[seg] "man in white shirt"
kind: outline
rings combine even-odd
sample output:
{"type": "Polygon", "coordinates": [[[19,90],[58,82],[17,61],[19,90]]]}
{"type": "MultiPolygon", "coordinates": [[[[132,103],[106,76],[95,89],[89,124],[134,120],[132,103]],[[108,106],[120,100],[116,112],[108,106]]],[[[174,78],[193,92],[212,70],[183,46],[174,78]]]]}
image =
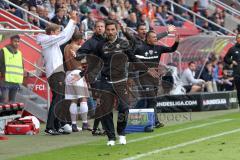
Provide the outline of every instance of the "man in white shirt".
{"type": "Polygon", "coordinates": [[[195,74],[196,66],[195,62],[191,61],[190,63],[189,61],[188,68],[186,68],[182,74],[181,78],[182,84],[183,82],[183,87],[185,88],[187,93],[189,92],[193,93],[191,92],[198,92],[202,90],[203,85],[205,82],[204,80],[200,79],[196,79],[194,78],[195,74]]]}
{"type": "Polygon", "coordinates": [[[63,134],[67,133],[61,128],[60,120],[56,117],[56,108],[62,107],[59,102],[63,101],[64,99],[65,83],[64,85],[65,79],[65,74],[63,66],[63,55],[60,49],[60,46],[70,40],[75,30],[77,20],[77,16],[75,11],[70,14],[70,19],[67,25],[64,30],[60,33],[60,26],[53,24],[49,25],[46,29],[46,34],[41,34],[37,36],[37,42],[41,45],[42,49],[42,53],[44,60],[46,68],[46,75],[48,79],[48,82],[52,91],[52,101],[49,110],[48,114],[48,118],[45,132],[51,135],[56,135],[63,134]]]}

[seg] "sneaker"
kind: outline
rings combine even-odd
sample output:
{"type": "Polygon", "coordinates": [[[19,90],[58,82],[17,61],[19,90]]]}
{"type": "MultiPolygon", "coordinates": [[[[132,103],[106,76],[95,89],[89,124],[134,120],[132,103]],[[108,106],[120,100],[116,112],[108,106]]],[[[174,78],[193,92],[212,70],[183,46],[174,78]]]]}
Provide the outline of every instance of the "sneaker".
{"type": "Polygon", "coordinates": [[[68,132],[64,131],[64,129],[60,128],[58,131],[59,134],[71,134],[68,132]]]}
{"type": "Polygon", "coordinates": [[[127,141],[126,143],[126,136],[119,136],[119,144],[126,145],[127,141]]]}
{"type": "Polygon", "coordinates": [[[72,132],[79,132],[80,131],[79,126],[78,128],[76,124],[72,124],[72,132]]]}
{"type": "Polygon", "coordinates": [[[62,127],[61,128],[66,132],[72,133],[72,126],[68,124],[66,124],[62,127]]]}
{"type": "Polygon", "coordinates": [[[155,128],[159,128],[164,127],[164,124],[159,122],[156,122],[155,124],[155,128]]]}
{"type": "Polygon", "coordinates": [[[90,128],[90,127],[88,123],[83,123],[82,128],[82,130],[86,130],[91,131],[94,129],[90,128]]]}
{"type": "Polygon", "coordinates": [[[97,129],[93,129],[92,132],[93,137],[94,136],[98,136],[99,135],[100,129],[98,127],[97,129]]]}
{"type": "Polygon", "coordinates": [[[107,142],[107,146],[114,146],[115,145],[115,141],[114,140],[110,140],[107,142]]]}
{"type": "Polygon", "coordinates": [[[51,129],[45,129],[45,133],[48,135],[60,135],[60,133],[55,130],[51,129]]]}
{"type": "Polygon", "coordinates": [[[97,128],[98,129],[93,129],[92,131],[92,135],[95,136],[105,136],[106,135],[106,131],[101,131],[101,129],[97,128]]]}

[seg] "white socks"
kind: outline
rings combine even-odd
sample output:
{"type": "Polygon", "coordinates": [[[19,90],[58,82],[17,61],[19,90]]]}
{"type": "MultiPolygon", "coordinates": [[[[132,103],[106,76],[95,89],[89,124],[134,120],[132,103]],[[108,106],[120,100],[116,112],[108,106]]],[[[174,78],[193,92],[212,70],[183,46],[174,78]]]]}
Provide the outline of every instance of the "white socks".
{"type": "Polygon", "coordinates": [[[77,104],[73,102],[72,102],[70,106],[69,110],[71,114],[71,118],[72,124],[76,124],[77,120],[77,115],[78,113],[77,108],[77,104]]]}
{"type": "Polygon", "coordinates": [[[87,102],[81,102],[80,105],[80,110],[79,114],[81,115],[82,121],[83,123],[87,123],[88,122],[87,119],[88,111],[88,107],[87,102]]]}

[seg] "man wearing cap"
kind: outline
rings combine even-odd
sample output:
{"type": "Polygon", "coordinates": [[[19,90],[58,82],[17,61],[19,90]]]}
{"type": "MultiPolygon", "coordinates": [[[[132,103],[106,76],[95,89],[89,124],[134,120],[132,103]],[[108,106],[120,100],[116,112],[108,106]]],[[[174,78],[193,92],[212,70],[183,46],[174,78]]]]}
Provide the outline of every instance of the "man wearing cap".
{"type": "Polygon", "coordinates": [[[224,60],[227,64],[232,65],[233,65],[233,71],[234,81],[237,91],[238,102],[240,106],[240,33],[238,33],[236,37],[236,44],[228,50],[227,54],[225,55],[224,60]]]}
{"type": "Polygon", "coordinates": [[[17,92],[19,89],[19,84],[22,84],[23,80],[24,73],[23,62],[22,54],[19,48],[20,37],[17,35],[10,37],[10,44],[9,44],[0,50],[0,88],[2,95],[2,99],[3,103],[15,102],[17,92]]]}

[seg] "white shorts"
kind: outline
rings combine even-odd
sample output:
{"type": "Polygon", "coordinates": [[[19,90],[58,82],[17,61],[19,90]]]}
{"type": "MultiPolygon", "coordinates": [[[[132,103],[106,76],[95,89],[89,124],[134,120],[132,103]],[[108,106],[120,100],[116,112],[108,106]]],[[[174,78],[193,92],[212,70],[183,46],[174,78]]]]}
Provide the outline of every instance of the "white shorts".
{"type": "Polygon", "coordinates": [[[81,71],[79,70],[74,70],[72,71],[67,71],[66,75],[65,84],[66,82],[65,93],[65,99],[71,100],[73,99],[77,99],[85,97],[89,97],[89,93],[88,88],[86,81],[84,77],[77,81],[73,83],[72,82],[73,74],[78,74],[78,76],[81,71]]]}

